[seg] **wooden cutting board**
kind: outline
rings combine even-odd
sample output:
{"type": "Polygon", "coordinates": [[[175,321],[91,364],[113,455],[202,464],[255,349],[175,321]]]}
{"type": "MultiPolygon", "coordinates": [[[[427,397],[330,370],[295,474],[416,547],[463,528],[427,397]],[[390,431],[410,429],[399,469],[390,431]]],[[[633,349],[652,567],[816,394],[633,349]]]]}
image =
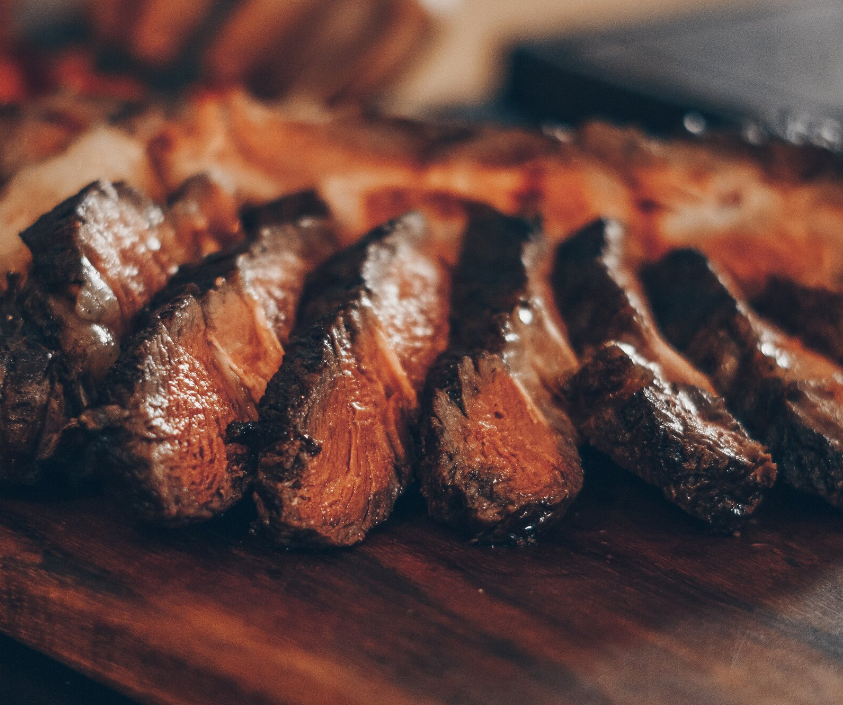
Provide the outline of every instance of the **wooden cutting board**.
{"type": "Polygon", "coordinates": [[[206,705],[323,704],[453,705],[574,704],[838,704],[843,702],[843,515],[812,499],[779,490],[740,537],[712,536],[638,481],[602,463],[591,463],[586,488],[560,528],[541,545],[520,549],[474,547],[426,519],[421,500],[409,498],[388,526],[355,549],[316,554],[279,552],[247,534],[247,517],[233,516],[210,525],[174,532],[135,528],[97,496],[72,498],[17,496],[0,500],[0,630],[146,703],[206,705]]]}

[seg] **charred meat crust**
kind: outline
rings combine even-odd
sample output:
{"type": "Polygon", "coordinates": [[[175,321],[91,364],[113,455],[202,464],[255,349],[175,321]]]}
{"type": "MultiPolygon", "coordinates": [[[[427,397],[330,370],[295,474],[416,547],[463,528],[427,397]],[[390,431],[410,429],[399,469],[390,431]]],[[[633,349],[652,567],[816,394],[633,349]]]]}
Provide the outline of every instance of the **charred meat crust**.
{"type": "Polygon", "coordinates": [[[163,211],[127,185],[98,182],[90,185],[42,217],[20,235],[33,254],[32,274],[21,296],[30,318],[51,330],[57,348],[73,358],[79,369],[79,399],[90,398],[119,350],[119,340],[130,328],[133,318],[166,283],[184,257],[176,249],[174,232],[165,221],[163,211]]]}
{"type": "Polygon", "coordinates": [[[165,283],[184,254],[161,210],[125,184],[93,183],[46,214],[20,235],[33,254],[33,269],[26,283],[6,293],[6,317],[19,320],[1,341],[5,416],[16,419],[4,428],[9,443],[0,462],[0,477],[36,480],[40,473],[38,466],[47,463],[55,453],[65,424],[96,398],[99,385],[118,353],[121,338],[130,330],[134,316],[165,283]],[[25,388],[32,394],[23,405],[18,393],[25,388]],[[28,426],[25,435],[11,430],[28,426]]]}
{"type": "Polygon", "coordinates": [[[709,376],[734,413],[756,437],[768,446],[783,478],[795,487],[821,496],[834,505],[843,507],[843,370],[755,316],[734,289],[700,252],[693,250],[677,250],[644,270],[643,277],[657,321],[671,342],[709,376]]]}
{"type": "Polygon", "coordinates": [[[545,241],[535,227],[526,221],[510,218],[482,207],[473,207],[453,285],[450,346],[431,372],[424,398],[421,426],[423,449],[419,470],[422,490],[432,516],[486,543],[523,543],[559,520],[581,488],[582,470],[577,450],[576,432],[554,397],[564,378],[577,364],[547,302],[545,241]]]}
{"type": "Polygon", "coordinates": [[[765,449],[729,414],[723,401],[712,396],[710,382],[661,339],[637,282],[624,260],[622,228],[613,222],[597,221],[565,241],[557,249],[553,278],[557,302],[577,352],[588,360],[564,389],[572,417],[589,443],[623,467],[662,490],[665,496],[688,513],[727,531],[737,528],[741,519],[753,512],[775,479],[775,467],[765,449]]]}
{"type": "Polygon", "coordinates": [[[589,443],[621,466],[662,490],[665,497],[688,513],[726,531],[738,529],[741,520],[755,510],[775,478],[775,467],[762,445],[752,440],[726,409],[724,402],[693,386],[670,384],[645,360],[636,355],[630,347],[609,343],[594,354],[568,383],[566,393],[572,417],[589,443]]]}
{"type": "Polygon", "coordinates": [[[556,250],[552,275],[552,284],[556,301],[567,328],[567,333],[572,345],[580,356],[587,357],[610,340],[624,342],[644,350],[649,348],[650,338],[646,313],[633,288],[633,281],[621,259],[623,228],[618,222],[599,218],[574,234],[559,245],[556,250]]]}
{"type": "Polygon", "coordinates": [[[293,222],[305,217],[324,220],[332,216],[328,206],[315,191],[303,191],[292,197],[280,198],[271,202],[257,206],[247,206],[241,210],[240,219],[244,228],[249,232],[257,232],[264,227],[272,227],[279,223],[293,222]]]}
{"type": "Polygon", "coordinates": [[[793,280],[773,275],[768,281],[763,291],[752,302],[755,308],[764,316],[777,324],[790,334],[798,337],[809,346],[834,360],[839,364],[843,364],[843,288],[839,287],[808,286],[793,280]]]}
{"type": "Polygon", "coordinates": [[[109,471],[114,491],[145,521],[173,525],[205,520],[226,510],[240,499],[252,481],[248,448],[228,434],[229,424],[257,421],[257,406],[267,382],[280,365],[307,272],[333,248],[334,234],[324,208],[310,192],[291,196],[269,205],[245,242],[226,253],[213,255],[200,264],[184,267],[165,290],[147,326],[131,340],[109,376],[104,394],[106,405],[87,414],[83,422],[99,430],[89,452],[109,471]]]}
{"type": "Polygon", "coordinates": [[[659,366],[664,377],[674,383],[686,383],[713,392],[709,381],[665,342],[658,331],[636,277],[626,260],[624,227],[615,221],[598,219],[573,235],[558,246],[555,256],[552,280],[556,302],[564,319],[571,342],[580,358],[586,358],[610,341],[621,342],[634,347],[641,357],[659,366]]]}
{"type": "Polygon", "coordinates": [[[42,469],[33,461],[52,455],[52,447],[65,420],[65,391],[61,380],[63,376],[57,356],[38,328],[25,322],[16,298],[16,285],[12,285],[0,299],[0,445],[3,449],[3,460],[0,466],[0,484],[33,484],[39,477],[42,469]]]}
{"type": "Polygon", "coordinates": [[[261,403],[256,441],[259,453],[256,499],[262,525],[277,542],[286,546],[341,546],[360,542],[368,531],[388,517],[397,498],[409,482],[413,451],[410,429],[418,414],[417,394],[429,367],[447,340],[448,277],[443,264],[426,250],[425,220],[412,213],[373,231],[357,244],[335,255],[309,277],[301,309],[301,317],[280,370],[271,380],[261,403]]]}

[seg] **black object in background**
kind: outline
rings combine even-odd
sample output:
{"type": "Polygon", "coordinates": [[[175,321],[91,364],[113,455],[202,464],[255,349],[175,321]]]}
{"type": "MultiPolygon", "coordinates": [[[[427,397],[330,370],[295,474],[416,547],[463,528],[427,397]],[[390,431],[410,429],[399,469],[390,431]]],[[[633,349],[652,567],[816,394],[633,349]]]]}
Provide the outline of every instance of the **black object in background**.
{"type": "Polygon", "coordinates": [[[533,120],[572,123],[594,117],[639,124],[660,133],[684,127],[694,133],[707,127],[740,129],[751,141],[770,135],[798,143],[809,143],[837,150],[843,149],[843,2],[831,0],[805,0],[797,3],[734,8],[598,34],[582,35],[517,48],[512,56],[509,80],[504,96],[505,106],[533,120]]]}

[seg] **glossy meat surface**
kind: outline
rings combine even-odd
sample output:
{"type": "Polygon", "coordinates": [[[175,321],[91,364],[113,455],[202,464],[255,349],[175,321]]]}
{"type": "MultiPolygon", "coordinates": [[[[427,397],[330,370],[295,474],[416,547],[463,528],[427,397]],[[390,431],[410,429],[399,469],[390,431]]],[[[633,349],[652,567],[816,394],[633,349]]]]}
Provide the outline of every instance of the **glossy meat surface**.
{"type": "Polygon", "coordinates": [[[290,196],[265,210],[285,217],[267,217],[250,232],[249,240],[231,252],[210,257],[199,265],[185,267],[158,298],[159,307],[151,315],[149,324],[129,342],[107,381],[104,406],[87,414],[84,422],[99,429],[91,453],[113,478],[115,488],[144,520],[174,525],[207,519],[238,502],[251,482],[247,448],[228,436],[230,423],[257,421],[257,407],[268,381],[280,366],[307,272],[329,253],[335,242],[332,227],[322,208],[315,211],[307,207],[314,200],[311,194],[290,196]]]}
{"type": "Polygon", "coordinates": [[[644,280],[656,318],[668,339],[706,374],[732,410],[756,438],[768,446],[784,480],[798,488],[821,496],[840,507],[843,484],[843,370],[753,314],[736,289],[699,251],[678,249],[644,271],[644,280]]]}
{"type": "Polygon", "coordinates": [[[65,430],[73,437],[71,421],[97,400],[101,385],[119,353],[121,342],[133,331],[136,318],[158,292],[163,289],[180,264],[199,258],[203,246],[193,233],[174,229],[159,206],[126,185],[95,182],[45,215],[20,235],[32,253],[32,271],[24,284],[5,293],[6,306],[14,309],[14,331],[0,342],[4,356],[2,404],[5,416],[16,415],[17,421],[6,427],[22,424],[24,408],[29,426],[26,443],[12,440],[3,459],[0,475],[12,479],[6,467],[35,465],[26,473],[34,480],[38,475],[37,467],[54,458],[65,430]],[[39,389],[22,408],[15,399],[21,383],[19,375],[34,375],[33,359],[38,359],[45,379],[31,389],[39,389]]]}
{"type": "Polygon", "coordinates": [[[61,349],[78,360],[83,374],[93,384],[101,380],[119,350],[119,340],[129,330],[134,317],[157,291],[161,290],[180,263],[189,259],[191,254],[178,242],[161,209],[125,185],[100,182],[86,188],[76,198],[66,201],[22,233],[21,237],[33,255],[32,285],[28,292],[43,308],[43,319],[56,327],[61,349]]]}
{"type": "Polygon", "coordinates": [[[625,260],[622,228],[614,222],[597,221],[560,245],[556,254],[553,281],[557,301],[576,351],[587,361],[565,388],[572,416],[586,440],[621,466],[662,490],[665,496],[688,513],[727,531],[738,527],[740,520],[753,512],[762,499],[764,489],[773,485],[776,472],[769,455],[728,412],[723,401],[713,395],[711,384],[660,337],[636,279],[625,260]]]}
{"type": "Polygon", "coordinates": [[[33,271],[21,289],[10,289],[5,296],[19,320],[16,332],[2,340],[4,360],[4,392],[1,400],[6,414],[12,413],[15,396],[9,392],[20,385],[19,375],[32,373],[33,355],[43,362],[49,356],[50,365],[42,365],[41,374],[52,381],[47,394],[44,381],[29,400],[26,410],[29,437],[38,441],[20,444],[12,442],[4,455],[0,475],[7,475],[6,467],[46,460],[54,454],[62,426],[96,397],[98,385],[117,356],[121,338],[129,331],[133,317],[166,282],[179,262],[179,253],[167,256],[174,248],[174,232],[164,221],[163,211],[126,186],[97,182],[43,216],[21,236],[33,255],[33,271]],[[53,411],[59,397],[61,412],[53,411]]]}
{"type": "Polygon", "coordinates": [[[576,360],[555,319],[545,279],[547,272],[547,249],[541,234],[526,221],[501,215],[485,207],[473,208],[453,286],[450,346],[430,375],[421,424],[423,447],[420,469],[421,487],[432,516],[488,543],[525,542],[560,519],[582,486],[582,470],[576,446],[577,434],[555,397],[564,379],[576,367],[576,360]]]}
{"type": "Polygon", "coordinates": [[[447,342],[448,273],[440,260],[426,250],[426,224],[418,214],[410,214],[373,231],[356,244],[332,257],[309,277],[301,309],[301,315],[280,370],[271,380],[260,406],[256,437],[259,455],[256,495],[261,524],[278,543],[287,546],[333,546],[354,544],[390,515],[395,501],[409,483],[414,450],[410,432],[418,413],[417,397],[430,365],[447,342]]]}

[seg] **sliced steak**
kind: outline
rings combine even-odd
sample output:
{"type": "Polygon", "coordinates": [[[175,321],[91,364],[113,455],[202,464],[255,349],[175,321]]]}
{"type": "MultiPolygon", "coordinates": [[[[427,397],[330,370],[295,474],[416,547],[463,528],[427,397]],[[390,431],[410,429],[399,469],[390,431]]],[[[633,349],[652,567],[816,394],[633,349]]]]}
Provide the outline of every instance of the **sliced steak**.
{"type": "Polygon", "coordinates": [[[206,256],[235,245],[244,239],[240,219],[240,203],[233,193],[219,182],[212,179],[203,173],[190,178],[168,199],[167,218],[176,231],[179,241],[183,243],[193,243],[194,251],[189,261],[194,262],[201,256],[206,256]]]}
{"type": "Polygon", "coordinates": [[[26,274],[31,270],[32,254],[18,235],[58,204],[74,197],[87,186],[97,180],[109,182],[126,182],[148,195],[160,197],[161,187],[148,156],[144,140],[114,126],[99,125],[79,135],[66,149],[43,161],[21,168],[4,184],[0,200],[0,274],[10,271],[26,274]]]}
{"type": "Polygon", "coordinates": [[[413,455],[411,428],[418,414],[417,398],[430,366],[447,342],[447,307],[449,283],[446,268],[430,249],[423,217],[411,213],[371,232],[356,244],[332,257],[309,277],[298,323],[280,370],[271,380],[260,406],[256,442],[259,454],[256,496],[261,523],[278,543],[287,546],[338,546],[359,543],[368,531],[388,517],[396,500],[410,480],[413,455]]]}
{"type": "Polygon", "coordinates": [[[625,261],[623,228],[616,222],[598,220],[560,245],[556,253],[553,281],[556,299],[577,353],[587,360],[565,389],[572,417],[586,440],[621,466],[662,490],[665,496],[688,513],[729,531],[760,504],[764,489],[773,485],[776,470],[769,455],[728,412],[722,399],[714,396],[710,382],[663,340],[657,330],[638,283],[625,261]]]}
{"type": "Polygon", "coordinates": [[[8,289],[4,296],[8,333],[0,341],[0,379],[0,414],[9,445],[0,461],[0,481],[35,481],[41,467],[55,456],[66,423],[97,400],[99,387],[118,354],[121,342],[133,329],[135,317],[166,284],[179,265],[196,259],[205,248],[193,234],[174,229],[160,208],[127,185],[95,182],[47,213],[20,235],[32,254],[33,268],[25,284],[8,289]],[[32,389],[24,405],[20,400],[21,389],[32,389]],[[23,435],[12,429],[27,427],[23,435]]]}
{"type": "Polygon", "coordinates": [[[14,283],[0,299],[0,444],[4,450],[0,459],[0,486],[7,484],[32,484],[40,478],[41,467],[32,460],[50,455],[54,442],[67,420],[63,369],[51,343],[37,326],[28,325],[24,320],[20,305],[16,298],[17,287],[14,283]]]}
{"type": "Polygon", "coordinates": [[[755,436],[769,447],[782,477],[795,487],[821,496],[838,507],[843,505],[843,370],[825,358],[808,350],[799,342],[754,315],[733,286],[699,251],[678,249],[644,271],[644,280],[658,322],[668,339],[710,378],[716,389],[725,397],[730,408],[755,436]]]}
{"type": "Polygon", "coordinates": [[[831,286],[809,286],[791,279],[775,276],[770,278],[761,294],[753,300],[754,307],[764,316],[779,325],[788,333],[798,337],[809,346],[843,365],[843,288],[831,286]]]}
{"type": "Polygon", "coordinates": [[[575,234],[557,247],[552,274],[552,283],[556,301],[567,328],[567,334],[577,354],[585,360],[608,342],[626,343],[652,364],[658,365],[662,376],[674,383],[683,383],[713,392],[710,382],[661,337],[652,318],[639,284],[627,261],[625,232],[623,226],[615,221],[598,219],[575,234]]]}
{"type": "Polygon", "coordinates": [[[147,326],[129,342],[108,378],[104,395],[105,405],[86,414],[82,422],[98,430],[90,452],[115,480],[114,487],[144,520],[165,524],[178,524],[208,519],[238,502],[251,480],[246,446],[226,436],[230,423],[257,421],[257,408],[267,383],[280,366],[307,272],[326,257],[334,245],[334,231],[325,209],[310,192],[287,197],[255,213],[249,239],[233,251],[212,256],[197,266],[183,268],[162,294],[147,326]]]}
{"type": "Polygon", "coordinates": [[[574,428],[558,403],[557,392],[577,363],[549,304],[547,248],[541,233],[529,222],[475,206],[471,215],[453,285],[450,346],[432,371],[425,397],[421,428],[423,450],[420,466],[421,488],[432,516],[486,543],[525,542],[560,519],[582,486],[582,471],[574,428]]]}

